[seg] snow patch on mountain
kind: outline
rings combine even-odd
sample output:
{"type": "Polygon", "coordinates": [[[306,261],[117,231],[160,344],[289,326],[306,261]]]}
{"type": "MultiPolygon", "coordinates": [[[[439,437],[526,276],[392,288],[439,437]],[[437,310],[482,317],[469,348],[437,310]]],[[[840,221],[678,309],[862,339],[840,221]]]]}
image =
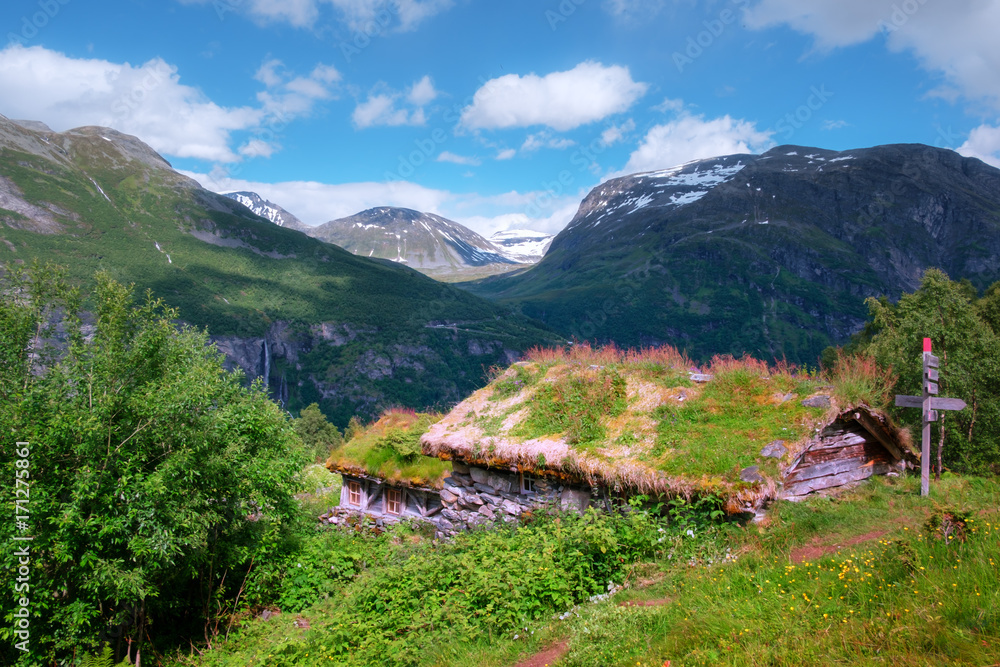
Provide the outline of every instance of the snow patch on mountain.
{"type": "Polygon", "coordinates": [[[515,261],[526,263],[536,263],[544,256],[554,236],[549,234],[532,230],[514,229],[496,232],[489,238],[490,242],[500,249],[502,254],[515,261]]]}

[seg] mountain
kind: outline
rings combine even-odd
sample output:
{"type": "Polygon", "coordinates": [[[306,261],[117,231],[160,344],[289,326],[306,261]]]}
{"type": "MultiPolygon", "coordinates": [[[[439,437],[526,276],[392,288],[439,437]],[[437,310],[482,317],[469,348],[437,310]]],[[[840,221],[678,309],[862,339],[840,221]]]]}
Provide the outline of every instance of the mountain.
{"type": "Polygon", "coordinates": [[[483,275],[517,268],[518,260],[511,258],[500,248],[478,234],[458,223],[434,214],[396,207],[377,207],[343,218],[333,220],[313,228],[309,233],[316,238],[335,244],[357,255],[381,258],[405,264],[428,275],[436,277],[483,275]]]}
{"type": "Polygon", "coordinates": [[[183,321],[207,328],[230,366],[243,368],[249,378],[263,376],[271,393],[293,411],[315,401],[331,419],[343,427],[353,414],[368,419],[387,406],[444,407],[486,383],[487,368],[510,363],[528,346],[556,342],[554,334],[507,309],[393,263],[363,258],[264,219],[234,200],[203,189],[197,182],[174,171],[168,162],[140,140],[104,127],[82,127],[62,133],[26,128],[0,117],[0,266],[25,265],[36,259],[65,266],[72,281],[88,284],[99,269],[109,270],[118,281],[135,283],[139,296],[147,289],[179,310],[183,321]]]}
{"type": "Polygon", "coordinates": [[[245,206],[258,216],[262,217],[279,226],[306,233],[313,228],[301,221],[295,216],[280,206],[261,197],[257,193],[244,191],[221,193],[226,197],[234,200],[245,206]]]}
{"type": "Polygon", "coordinates": [[[893,299],[916,288],[923,270],[934,265],[981,288],[1000,278],[1000,170],[952,151],[921,145],[889,145],[839,152],[796,146],[779,146],[762,155],[731,155],[609,180],[590,191],[570,224],[554,239],[543,260],[525,272],[463,284],[469,291],[518,308],[523,314],[542,320],[566,336],[625,345],[675,344],[701,360],[722,352],[813,363],[827,345],[845,342],[866,321],[865,297],[887,295],[893,299]]]}
{"type": "Polygon", "coordinates": [[[495,245],[505,256],[516,261],[524,263],[536,263],[542,258],[550,245],[554,235],[528,230],[515,230],[499,231],[490,236],[489,241],[495,245]]]}

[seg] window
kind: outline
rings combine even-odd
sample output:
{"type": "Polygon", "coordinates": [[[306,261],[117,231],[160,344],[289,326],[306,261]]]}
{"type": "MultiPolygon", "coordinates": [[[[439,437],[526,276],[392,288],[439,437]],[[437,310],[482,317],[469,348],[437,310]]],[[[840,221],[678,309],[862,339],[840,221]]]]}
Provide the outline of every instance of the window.
{"type": "Polygon", "coordinates": [[[400,514],[402,509],[403,494],[400,489],[393,489],[391,488],[386,490],[385,512],[389,514],[400,514]]]}
{"type": "Polygon", "coordinates": [[[355,481],[350,481],[348,484],[348,503],[353,506],[361,506],[361,486],[359,482],[355,481]]]}
{"type": "Polygon", "coordinates": [[[522,473],[521,478],[521,494],[532,494],[536,493],[535,478],[527,474],[522,473]]]}

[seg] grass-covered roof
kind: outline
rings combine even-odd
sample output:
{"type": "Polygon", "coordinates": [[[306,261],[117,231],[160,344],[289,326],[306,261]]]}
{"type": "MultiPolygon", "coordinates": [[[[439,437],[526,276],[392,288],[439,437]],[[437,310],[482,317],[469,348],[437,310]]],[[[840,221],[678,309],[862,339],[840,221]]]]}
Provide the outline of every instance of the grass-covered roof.
{"type": "Polygon", "coordinates": [[[512,365],[429,428],[422,440],[424,453],[486,465],[559,476],[568,475],[639,492],[670,494],[713,491],[738,501],[773,495],[782,471],[821,429],[847,409],[863,405],[883,408],[891,386],[890,378],[868,361],[845,359],[829,378],[744,358],[718,357],[707,368],[698,368],[671,347],[627,352],[612,348],[592,349],[585,345],[568,349],[533,350],[524,361],[512,365]],[[761,448],[779,439],[790,452],[780,459],[761,456],[761,448]],[[739,480],[742,469],[756,465],[765,482],[749,484],[739,480]]]}
{"type": "Polygon", "coordinates": [[[393,409],[383,413],[380,418],[360,431],[341,447],[332,453],[326,464],[331,471],[379,478],[404,486],[431,488],[441,488],[444,478],[451,469],[451,462],[423,455],[421,451],[420,438],[440,416],[403,409],[393,409]]]}

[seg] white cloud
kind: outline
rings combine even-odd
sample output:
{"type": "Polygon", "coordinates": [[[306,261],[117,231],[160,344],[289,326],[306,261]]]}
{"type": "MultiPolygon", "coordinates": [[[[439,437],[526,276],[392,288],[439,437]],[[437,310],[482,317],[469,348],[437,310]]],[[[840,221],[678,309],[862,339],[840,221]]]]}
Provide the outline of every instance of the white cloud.
{"type": "Polygon", "coordinates": [[[319,19],[322,5],[329,5],[335,8],[341,19],[351,31],[375,34],[390,30],[405,32],[415,29],[420,23],[453,6],[453,0],[177,0],[183,4],[211,5],[220,19],[225,19],[229,13],[244,13],[260,25],[287,23],[297,28],[313,28],[319,19]]]}
{"type": "Polygon", "coordinates": [[[274,144],[258,138],[252,138],[242,145],[239,150],[239,154],[249,158],[258,157],[263,157],[268,158],[275,152],[277,148],[274,144]]]}
{"type": "Polygon", "coordinates": [[[269,144],[259,137],[244,140],[239,149],[233,150],[233,132],[251,131],[287,121],[310,112],[318,100],[331,98],[333,94],[328,84],[340,77],[332,66],[318,65],[308,77],[293,77],[278,60],[264,62],[254,77],[269,87],[258,95],[259,107],[223,107],[211,101],[198,89],[181,83],[177,68],[158,58],[137,66],[94,59],[76,59],[40,46],[26,48],[14,45],[0,51],[0,87],[5,93],[5,111],[13,116],[41,120],[58,131],[85,125],[107,126],[139,137],[159,152],[172,156],[219,162],[234,162],[246,157],[268,157],[277,150],[277,143],[269,144]]]}
{"type": "Polygon", "coordinates": [[[363,32],[367,34],[376,34],[391,27],[401,32],[411,31],[424,21],[450,8],[453,4],[453,0],[326,0],[339,10],[349,29],[355,32],[363,32]]]}
{"type": "Polygon", "coordinates": [[[797,0],[762,0],[745,13],[746,24],[753,29],[785,24],[798,31],[813,36],[819,49],[826,50],[865,42],[877,35],[884,35],[887,47],[894,52],[911,51],[926,69],[942,73],[951,85],[943,87],[942,96],[948,96],[954,86],[970,99],[984,99],[1000,108],[1000,41],[997,37],[997,28],[1000,24],[1000,3],[983,0],[950,0],[946,3],[928,0],[814,0],[808,3],[797,0]]]}
{"type": "Polygon", "coordinates": [[[666,168],[695,160],[737,153],[759,153],[773,146],[772,131],[761,131],[751,122],[726,116],[707,120],[702,116],[681,112],[676,119],[664,124],[657,125],[650,129],[623,169],[609,176],[611,177],[666,168]]]}
{"type": "Polygon", "coordinates": [[[620,125],[613,125],[607,128],[602,132],[600,140],[602,145],[609,146],[614,144],[624,139],[625,135],[635,129],[635,122],[631,119],[620,125]]]}
{"type": "Polygon", "coordinates": [[[239,155],[231,149],[231,132],[255,128],[268,116],[264,109],[245,107],[223,107],[211,101],[198,89],[182,84],[175,67],[157,57],[139,66],[94,59],[76,59],[40,46],[24,47],[13,45],[0,51],[0,90],[4,91],[4,113],[12,117],[41,120],[58,132],[84,125],[108,126],[139,137],[158,151],[172,156],[224,162],[238,161],[239,155]]]}
{"type": "Polygon", "coordinates": [[[423,124],[425,120],[422,110],[411,112],[396,107],[397,96],[386,94],[370,95],[365,102],[359,103],[352,114],[352,119],[357,128],[365,128],[378,125],[390,126],[417,125],[423,124]]]}
{"type": "Polygon", "coordinates": [[[461,223],[487,237],[496,231],[512,228],[525,228],[552,233],[560,232],[574,215],[585,192],[568,193],[557,195],[544,191],[521,193],[513,191],[496,195],[461,194],[429,188],[407,181],[332,184],[310,181],[297,181],[270,183],[245,180],[230,176],[223,169],[217,169],[210,174],[181,171],[214,192],[251,191],[284,207],[309,225],[316,225],[378,206],[396,206],[434,213],[461,223]]]}
{"type": "Polygon", "coordinates": [[[375,126],[396,126],[411,125],[418,126],[426,124],[426,115],[423,107],[438,95],[428,75],[411,85],[406,95],[390,90],[381,82],[374,89],[382,92],[370,92],[366,100],[358,103],[352,115],[352,119],[356,127],[360,129],[375,126]],[[410,105],[410,109],[403,108],[401,104],[410,105]]]}
{"type": "Polygon", "coordinates": [[[284,77],[278,72],[279,68],[283,68],[283,62],[277,59],[270,59],[263,63],[255,74],[254,78],[269,87],[276,86],[282,82],[284,77]]]}
{"type": "Polygon", "coordinates": [[[341,76],[334,66],[320,63],[306,76],[294,76],[280,60],[272,59],[264,62],[255,74],[255,78],[267,86],[267,90],[258,93],[257,98],[267,112],[286,120],[291,116],[307,115],[311,112],[317,101],[335,98],[336,89],[335,84],[340,81],[341,76]]]}
{"type": "Polygon", "coordinates": [[[420,107],[425,106],[435,99],[438,95],[429,76],[425,75],[411,87],[407,95],[409,102],[414,105],[420,107]]]}
{"type": "Polygon", "coordinates": [[[500,161],[512,159],[516,154],[516,150],[512,148],[507,148],[499,151],[495,157],[495,159],[500,161]]]}
{"type": "Polygon", "coordinates": [[[607,66],[591,61],[586,61],[567,71],[550,73],[546,76],[509,74],[486,82],[474,95],[472,104],[463,110],[460,123],[468,129],[490,129],[546,125],[558,131],[569,130],[627,110],[647,91],[648,84],[633,81],[627,66],[607,66]]]}
{"type": "Polygon", "coordinates": [[[285,22],[295,27],[303,28],[312,26],[319,16],[318,3],[314,0],[178,0],[183,4],[210,4],[220,19],[225,19],[230,12],[244,12],[259,24],[265,24],[285,22]]]}
{"type": "Polygon", "coordinates": [[[665,7],[667,0],[605,0],[602,4],[603,9],[617,19],[632,22],[651,18],[657,14],[665,7]]]}
{"type": "Polygon", "coordinates": [[[448,192],[429,188],[405,181],[329,184],[312,181],[296,181],[268,183],[245,180],[228,176],[224,170],[216,170],[212,174],[181,172],[197,181],[208,189],[216,192],[251,191],[284,207],[307,224],[316,225],[330,220],[348,216],[369,208],[380,206],[398,206],[442,214],[442,206],[455,196],[448,192]]]}
{"type": "Polygon", "coordinates": [[[987,125],[981,125],[971,131],[968,138],[956,151],[961,154],[970,157],[976,157],[993,166],[1000,168],[1000,127],[987,125]]]}
{"type": "Polygon", "coordinates": [[[447,151],[443,151],[437,156],[436,161],[441,162],[448,162],[462,165],[477,166],[481,164],[481,161],[477,158],[469,156],[463,156],[447,151]]]}
{"type": "Polygon", "coordinates": [[[822,130],[830,131],[839,129],[850,126],[850,123],[841,119],[836,120],[825,120],[821,125],[822,130]]]}
{"type": "Polygon", "coordinates": [[[542,148],[565,149],[575,145],[575,142],[569,139],[560,137],[554,137],[547,131],[542,131],[537,133],[529,134],[526,138],[521,147],[521,151],[529,152],[538,150],[542,148]]]}
{"type": "Polygon", "coordinates": [[[672,112],[681,111],[684,107],[683,100],[679,99],[665,98],[664,101],[659,104],[652,107],[654,111],[667,112],[674,111],[672,112]]]}
{"type": "Polygon", "coordinates": [[[395,108],[395,99],[392,95],[378,94],[369,96],[367,101],[358,104],[352,115],[352,120],[357,127],[364,128],[376,125],[398,126],[408,124],[409,114],[406,110],[395,108]]]}

